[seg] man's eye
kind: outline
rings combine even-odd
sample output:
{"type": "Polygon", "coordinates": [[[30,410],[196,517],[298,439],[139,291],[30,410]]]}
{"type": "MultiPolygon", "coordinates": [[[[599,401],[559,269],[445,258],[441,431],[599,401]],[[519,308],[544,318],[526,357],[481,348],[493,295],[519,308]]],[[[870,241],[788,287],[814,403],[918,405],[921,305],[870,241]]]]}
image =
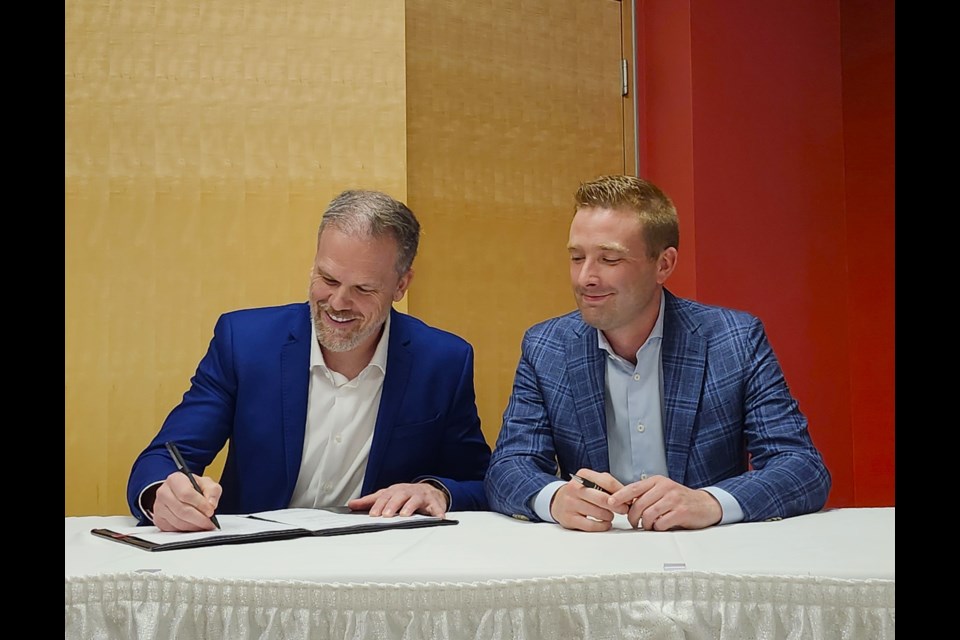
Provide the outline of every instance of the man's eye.
{"type": "Polygon", "coordinates": [[[571,255],[570,258],[572,262],[577,263],[581,262],[585,259],[584,258],[583,256],[579,256],[571,255]]]}
{"type": "Polygon", "coordinates": [[[609,264],[612,265],[617,264],[623,260],[620,258],[603,258],[602,260],[605,264],[609,264]]]}

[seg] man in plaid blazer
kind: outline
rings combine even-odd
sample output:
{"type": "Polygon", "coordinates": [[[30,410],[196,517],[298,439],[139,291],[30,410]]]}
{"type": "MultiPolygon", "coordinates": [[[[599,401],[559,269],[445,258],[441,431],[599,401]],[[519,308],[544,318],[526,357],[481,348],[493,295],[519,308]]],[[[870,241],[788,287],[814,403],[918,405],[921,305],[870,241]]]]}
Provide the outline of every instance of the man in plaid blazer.
{"type": "Polygon", "coordinates": [[[625,514],[631,525],[649,530],[694,529],[735,522],[775,519],[816,511],[824,507],[831,484],[830,475],[808,432],[806,420],[790,390],[760,321],[748,313],[701,304],[674,296],[663,285],[676,266],[680,230],[672,201],[656,186],[633,176],[606,176],[580,186],[569,241],[571,282],[579,310],[535,325],[524,334],[515,381],[484,484],[490,508],[516,518],[559,523],[566,528],[593,531],[610,530],[614,514],[625,514]]]}

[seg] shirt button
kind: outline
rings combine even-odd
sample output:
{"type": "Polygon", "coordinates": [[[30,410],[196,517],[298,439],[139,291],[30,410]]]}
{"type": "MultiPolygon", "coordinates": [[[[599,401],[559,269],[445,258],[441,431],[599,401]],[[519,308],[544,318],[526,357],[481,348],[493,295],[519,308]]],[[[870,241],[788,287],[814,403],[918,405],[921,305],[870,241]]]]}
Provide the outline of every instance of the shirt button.
{"type": "Polygon", "coordinates": [[[645,425],[642,423],[638,423],[637,427],[637,431],[642,433],[643,432],[645,431],[645,425]]]}
{"type": "Polygon", "coordinates": [[[322,488],[325,493],[328,493],[332,491],[332,484],[328,482],[324,484],[322,488]]]}
{"type": "Polygon", "coordinates": [[[640,376],[639,374],[635,374],[633,377],[635,381],[639,381],[640,380],[640,376]]]}
{"type": "Polygon", "coordinates": [[[644,473],[640,475],[640,480],[644,480],[648,478],[648,475],[644,473]]]}
{"type": "Polygon", "coordinates": [[[340,434],[337,434],[334,439],[336,443],[340,444],[342,439],[340,434]]]}

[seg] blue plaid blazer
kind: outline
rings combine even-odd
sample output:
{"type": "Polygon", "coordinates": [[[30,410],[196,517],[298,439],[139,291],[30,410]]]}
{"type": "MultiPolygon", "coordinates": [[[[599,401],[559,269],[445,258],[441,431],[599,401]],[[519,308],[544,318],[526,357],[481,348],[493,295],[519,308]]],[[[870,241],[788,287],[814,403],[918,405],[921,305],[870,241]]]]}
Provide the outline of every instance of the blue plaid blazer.
{"type": "MultiPolygon", "coordinates": [[[[747,313],[680,299],[664,289],[665,303],[662,347],[664,432],[669,478],[693,489],[712,485],[726,490],[739,502],[747,522],[814,512],[825,505],[832,479],[810,437],[806,419],[791,393],[759,319],[747,313]]],[[[609,472],[604,403],[605,362],[596,329],[586,324],[577,311],[536,324],[525,332],[512,391],[484,484],[490,508],[510,516],[539,520],[532,507],[533,498],[547,484],[584,468],[609,472]]]]}

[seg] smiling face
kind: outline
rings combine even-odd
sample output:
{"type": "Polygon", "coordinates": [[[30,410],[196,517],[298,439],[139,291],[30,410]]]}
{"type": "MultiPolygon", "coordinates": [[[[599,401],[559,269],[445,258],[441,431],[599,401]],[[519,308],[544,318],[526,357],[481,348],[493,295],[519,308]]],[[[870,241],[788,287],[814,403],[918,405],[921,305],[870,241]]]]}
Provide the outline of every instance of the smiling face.
{"type": "Polygon", "coordinates": [[[401,300],[412,278],[412,269],[400,277],[396,270],[398,250],[397,241],[391,236],[361,236],[345,233],[334,227],[328,227],[320,234],[312,273],[309,294],[311,313],[321,347],[330,351],[339,353],[368,350],[372,353],[393,302],[401,300]]]}
{"type": "Polygon", "coordinates": [[[647,337],[657,318],[662,286],[676,265],[676,248],[668,247],[655,258],[649,255],[641,221],[635,212],[598,207],[586,207],[578,210],[571,225],[568,245],[571,283],[578,307],[585,322],[604,332],[611,344],[629,345],[631,357],[647,337]]]}

